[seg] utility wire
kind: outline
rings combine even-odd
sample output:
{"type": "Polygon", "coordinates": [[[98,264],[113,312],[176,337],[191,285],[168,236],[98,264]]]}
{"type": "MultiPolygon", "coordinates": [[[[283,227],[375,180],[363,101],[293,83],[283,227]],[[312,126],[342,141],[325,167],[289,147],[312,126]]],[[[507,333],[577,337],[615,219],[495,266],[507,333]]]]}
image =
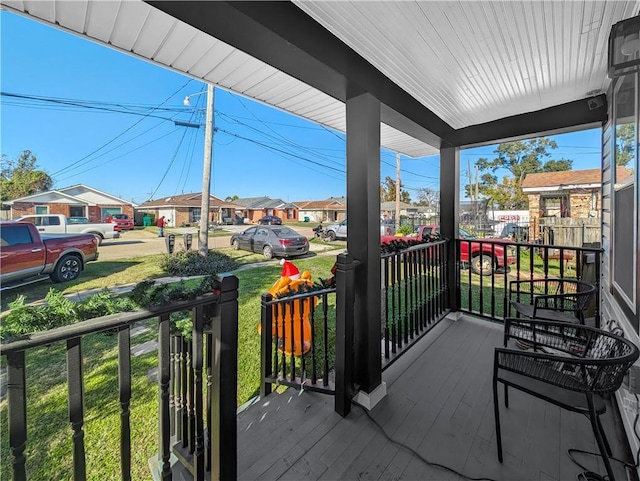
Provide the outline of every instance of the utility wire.
{"type": "MultiPolygon", "coordinates": [[[[76,161],[72,163],[66,167],[58,171],[51,174],[52,177],[63,172],[68,170],[72,167],[80,163],[101,150],[107,146],[114,142],[147,118],[152,114],[147,114],[127,128],[110,140],[104,144],[87,155],[76,161]]],[[[168,101],[187,86],[193,79],[189,79],[186,83],[163,101],[159,106],[161,106],[168,101]]]]}

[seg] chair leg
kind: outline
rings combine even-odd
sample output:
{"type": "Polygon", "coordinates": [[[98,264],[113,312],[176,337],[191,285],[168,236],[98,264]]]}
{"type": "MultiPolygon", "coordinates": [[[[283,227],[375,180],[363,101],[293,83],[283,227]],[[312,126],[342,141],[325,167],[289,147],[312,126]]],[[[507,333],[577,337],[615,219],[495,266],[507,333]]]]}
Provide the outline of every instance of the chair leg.
{"type": "Polygon", "coordinates": [[[612,456],[612,452],[606,436],[602,425],[599,416],[597,416],[597,422],[606,450],[606,451],[609,456],[612,456]]]}
{"type": "Polygon", "coordinates": [[[615,481],[615,478],[608,453],[610,449],[607,442],[603,439],[603,433],[601,430],[601,425],[598,418],[598,414],[596,413],[592,394],[587,394],[587,399],[589,410],[589,417],[599,450],[607,471],[608,481],[615,481]]]}
{"type": "Polygon", "coordinates": [[[509,401],[508,390],[508,386],[505,384],[503,385],[504,389],[504,399],[505,407],[509,408],[509,401]]]}
{"type": "Polygon", "coordinates": [[[497,380],[494,375],[493,382],[493,394],[494,412],[495,426],[498,457],[499,462],[502,463],[503,461],[502,443],[501,436],[500,417],[499,410],[498,393],[497,380]]]}

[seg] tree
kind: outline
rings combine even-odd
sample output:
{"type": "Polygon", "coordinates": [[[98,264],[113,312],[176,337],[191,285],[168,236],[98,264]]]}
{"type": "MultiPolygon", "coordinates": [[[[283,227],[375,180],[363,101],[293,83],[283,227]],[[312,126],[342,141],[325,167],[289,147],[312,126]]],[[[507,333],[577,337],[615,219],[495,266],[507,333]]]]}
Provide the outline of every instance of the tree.
{"type": "Polygon", "coordinates": [[[234,196],[227,196],[225,199],[225,201],[230,202],[232,202],[240,198],[236,195],[232,195],[234,196]]]}
{"type": "Polygon", "coordinates": [[[437,207],[439,204],[440,196],[440,192],[429,188],[420,188],[417,192],[418,202],[417,200],[417,205],[425,206],[430,207],[437,207]]]}
{"type": "MultiPolygon", "coordinates": [[[[562,159],[542,161],[551,155],[548,150],[557,148],[557,143],[545,137],[541,137],[527,141],[519,141],[502,143],[494,151],[496,157],[492,160],[485,158],[478,159],[475,164],[479,171],[484,171],[478,182],[478,191],[483,197],[492,199],[495,207],[499,209],[525,209],[528,205],[527,198],[522,191],[522,183],[527,174],[533,173],[563,171],[571,170],[573,160],[562,159]],[[505,176],[499,184],[495,171],[500,169],[507,170],[512,176],[505,176]]],[[[471,183],[465,186],[467,194],[471,198],[472,187],[471,183]]]]}
{"type": "Polygon", "coordinates": [[[631,160],[635,158],[635,152],[634,148],[635,144],[635,123],[626,123],[617,126],[615,135],[616,137],[616,150],[615,157],[617,166],[626,166],[631,160]]]}
{"type": "MultiPolygon", "coordinates": [[[[396,201],[396,180],[388,176],[387,176],[381,186],[380,196],[381,202],[396,201]]],[[[408,204],[411,202],[410,195],[407,191],[402,189],[402,183],[400,183],[400,201],[408,204]]]]}
{"type": "Polygon", "coordinates": [[[51,189],[53,182],[49,174],[42,170],[36,168],[37,157],[32,154],[30,150],[24,150],[20,156],[13,160],[8,160],[5,154],[2,155],[2,167],[0,173],[0,200],[4,201],[27,196],[46,191],[51,189]]]}

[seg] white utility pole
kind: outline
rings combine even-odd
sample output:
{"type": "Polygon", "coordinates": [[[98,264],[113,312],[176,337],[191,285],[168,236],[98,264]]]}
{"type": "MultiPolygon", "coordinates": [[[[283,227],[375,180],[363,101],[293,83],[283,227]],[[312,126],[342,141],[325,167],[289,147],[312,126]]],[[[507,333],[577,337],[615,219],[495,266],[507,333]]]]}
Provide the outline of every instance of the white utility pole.
{"type": "Polygon", "coordinates": [[[212,164],[212,160],[213,137],[214,133],[213,126],[214,102],[214,84],[208,84],[207,89],[207,102],[205,132],[204,154],[201,211],[200,227],[198,241],[198,251],[201,256],[207,256],[208,252],[209,213],[210,203],[210,188],[212,164]]]}

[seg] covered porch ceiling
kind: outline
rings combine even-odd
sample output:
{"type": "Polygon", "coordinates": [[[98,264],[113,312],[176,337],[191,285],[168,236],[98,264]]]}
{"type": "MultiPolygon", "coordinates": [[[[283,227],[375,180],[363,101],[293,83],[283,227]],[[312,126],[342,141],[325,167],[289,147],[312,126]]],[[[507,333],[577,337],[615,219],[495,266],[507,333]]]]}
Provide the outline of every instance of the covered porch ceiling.
{"type": "Polygon", "coordinates": [[[607,88],[607,40],[612,24],[639,13],[640,2],[628,0],[612,1],[318,1],[264,2],[101,0],[1,0],[3,9],[19,13],[259,101],[339,131],[346,131],[345,100],[366,91],[377,97],[382,105],[381,146],[414,158],[437,153],[441,146],[466,146],[598,126],[608,115],[603,95],[607,88]]]}

